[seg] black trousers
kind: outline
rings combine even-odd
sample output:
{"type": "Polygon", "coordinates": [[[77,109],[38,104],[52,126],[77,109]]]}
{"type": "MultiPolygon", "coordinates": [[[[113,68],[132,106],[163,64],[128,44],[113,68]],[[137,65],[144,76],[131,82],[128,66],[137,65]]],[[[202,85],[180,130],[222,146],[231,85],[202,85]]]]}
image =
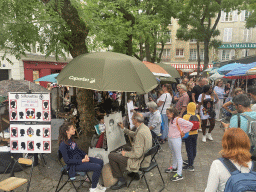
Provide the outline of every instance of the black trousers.
{"type": "Polygon", "coordinates": [[[186,152],[187,150],[188,164],[189,166],[193,166],[194,160],[196,156],[197,150],[197,142],[198,134],[194,134],[196,135],[188,135],[190,136],[186,139],[185,140],[186,152]]]}

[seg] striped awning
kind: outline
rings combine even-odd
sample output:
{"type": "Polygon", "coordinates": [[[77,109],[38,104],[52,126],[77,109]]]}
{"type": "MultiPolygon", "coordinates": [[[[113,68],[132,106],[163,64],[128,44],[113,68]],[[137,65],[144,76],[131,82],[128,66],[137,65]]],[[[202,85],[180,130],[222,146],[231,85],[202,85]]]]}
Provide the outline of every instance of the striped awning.
{"type": "Polygon", "coordinates": [[[160,66],[156,64],[150,62],[144,61],[143,62],[155,76],[167,77],[171,77],[171,75],[167,72],[160,66]]]}
{"type": "MultiPolygon", "coordinates": [[[[196,64],[170,64],[177,69],[191,69],[196,70],[198,65],[196,64]]],[[[202,63],[200,66],[200,70],[203,70],[204,65],[202,63]]],[[[208,68],[212,68],[214,66],[212,64],[208,64],[208,68]]]]}

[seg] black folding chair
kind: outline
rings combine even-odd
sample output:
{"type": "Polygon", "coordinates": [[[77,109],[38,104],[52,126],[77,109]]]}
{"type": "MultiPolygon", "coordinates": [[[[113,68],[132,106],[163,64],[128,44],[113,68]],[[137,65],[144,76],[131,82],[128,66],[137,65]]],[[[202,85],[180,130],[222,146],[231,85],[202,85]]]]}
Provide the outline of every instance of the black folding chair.
{"type": "MultiPolygon", "coordinates": [[[[142,177],[140,178],[143,178],[143,176],[146,183],[148,190],[150,192],[150,189],[146,179],[145,173],[149,172],[156,167],[157,167],[158,170],[162,180],[163,184],[163,186],[159,192],[160,192],[165,188],[165,184],[161,173],[157,162],[156,161],[155,156],[157,153],[160,147],[159,143],[158,145],[155,145],[147,151],[144,155],[143,159],[141,163],[142,165],[142,163],[145,159],[146,157],[151,156],[151,161],[150,166],[145,168],[141,168],[139,169],[142,173],[142,177]]],[[[129,183],[128,186],[129,187],[132,182],[135,178],[135,176],[134,176],[129,183]]]]}
{"type": "MultiPolygon", "coordinates": [[[[58,155],[57,153],[58,160],[62,167],[61,170],[61,174],[58,184],[56,188],[56,192],[62,191],[61,190],[68,182],[72,182],[71,183],[75,189],[76,191],[77,192],[77,191],[82,185],[82,184],[87,180],[85,179],[76,180],[76,178],[70,178],[67,168],[67,165],[64,164],[62,160],[62,155],[60,151],[58,149],[58,155]],[[59,188],[60,183],[64,175],[66,175],[68,177],[64,184],[59,188]],[[74,183],[76,181],[80,181],[80,184],[77,188],[74,183]]],[[[90,182],[91,183],[92,183],[91,179],[88,174],[87,172],[76,172],[76,176],[84,176],[86,175],[90,182]]]]}

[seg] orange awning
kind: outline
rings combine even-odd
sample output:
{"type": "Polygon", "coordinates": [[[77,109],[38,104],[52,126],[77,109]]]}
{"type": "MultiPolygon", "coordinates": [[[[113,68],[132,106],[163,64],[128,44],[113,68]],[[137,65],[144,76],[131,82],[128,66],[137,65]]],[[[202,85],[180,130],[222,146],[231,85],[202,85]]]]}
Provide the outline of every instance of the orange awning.
{"type": "Polygon", "coordinates": [[[144,61],[143,62],[155,76],[170,77],[172,76],[166,72],[163,68],[156,64],[150,62],[144,61]]]}

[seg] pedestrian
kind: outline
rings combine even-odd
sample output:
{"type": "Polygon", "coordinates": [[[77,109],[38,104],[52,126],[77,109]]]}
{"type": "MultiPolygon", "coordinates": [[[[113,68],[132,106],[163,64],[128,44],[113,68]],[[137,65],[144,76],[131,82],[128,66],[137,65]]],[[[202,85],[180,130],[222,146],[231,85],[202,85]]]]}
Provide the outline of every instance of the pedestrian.
{"type": "Polygon", "coordinates": [[[202,139],[203,142],[206,142],[206,138],[212,141],[213,139],[211,133],[214,128],[215,124],[215,120],[214,103],[215,105],[218,101],[218,96],[213,92],[212,88],[213,87],[209,85],[205,85],[203,88],[203,93],[199,95],[198,99],[200,111],[200,116],[202,120],[202,130],[203,134],[202,139]],[[209,120],[210,124],[210,127],[208,132],[206,136],[207,121],[209,120]]]}
{"type": "Polygon", "coordinates": [[[181,152],[182,142],[182,137],[185,133],[189,132],[193,125],[194,124],[190,122],[179,117],[179,114],[177,109],[173,107],[166,109],[166,113],[168,117],[169,121],[169,129],[168,140],[169,148],[171,149],[172,157],[172,166],[171,166],[165,170],[166,173],[173,172],[177,172],[172,178],[171,176],[171,181],[176,181],[181,180],[183,179],[182,172],[182,166],[183,164],[181,152]]]}
{"type": "Polygon", "coordinates": [[[90,192],[102,192],[106,190],[106,188],[101,186],[98,182],[100,177],[103,166],[103,162],[101,159],[90,157],[83,151],[79,149],[72,137],[75,133],[75,128],[74,128],[72,123],[68,122],[65,122],[59,129],[59,136],[58,140],[59,146],[59,150],[63,158],[63,159],[67,166],[68,173],[70,178],[74,178],[76,176],[76,172],[86,172],[93,171],[92,180],[92,185],[90,189],[90,192]]]}
{"type": "Polygon", "coordinates": [[[205,84],[206,86],[206,82],[207,83],[205,78],[199,78],[198,80],[198,84],[193,87],[192,92],[192,102],[198,103],[198,98],[201,93],[202,93],[202,89],[205,84]]]}
{"type": "Polygon", "coordinates": [[[219,99],[215,106],[216,115],[216,119],[217,121],[221,121],[220,112],[221,108],[223,105],[223,104],[225,93],[223,86],[223,81],[221,79],[217,79],[215,84],[216,86],[214,87],[214,91],[218,96],[219,99]]]}
{"type": "Polygon", "coordinates": [[[157,104],[159,112],[161,113],[163,123],[164,127],[163,125],[161,132],[162,131],[161,141],[159,142],[164,143],[165,143],[165,140],[167,140],[168,134],[168,119],[166,115],[166,109],[170,107],[172,103],[172,89],[170,84],[164,84],[162,87],[163,93],[157,100],[157,104]]]}
{"type": "MultiPolygon", "coordinates": [[[[252,86],[248,87],[248,94],[253,101],[256,102],[256,86],[252,86]]],[[[251,107],[252,111],[256,111],[256,104],[253,104],[251,107]]]]}
{"type": "MultiPolygon", "coordinates": [[[[241,129],[233,128],[229,128],[224,134],[222,140],[222,149],[220,152],[222,157],[228,159],[240,172],[245,173],[249,173],[251,168],[252,168],[252,164],[250,150],[250,142],[249,138],[245,132],[241,129]]],[[[225,186],[227,182],[231,175],[230,173],[223,163],[218,159],[214,160],[211,166],[208,178],[207,186],[205,190],[205,192],[222,192],[225,190],[225,186]]]]}
{"type": "Polygon", "coordinates": [[[187,93],[189,96],[189,102],[192,102],[192,92],[194,85],[194,83],[190,81],[189,83],[188,81],[187,88],[187,93]]]}
{"type": "Polygon", "coordinates": [[[177,103],[176,104],[176,109],[178,110],[180,118],[181,117],[182,117],[186,114],[187,106],[189,102],[189,97],[187,93],[187,87],[183,84],[179,84],[178,83],[177,88],[179,92],[179,99],[177,103]]]}
{"type": "Polygon", "coordinates": [[[182,83],[180,84],[185,84],[183,85],[187,86],[187,84],[189,81],[189,80],[186,76],[183,80],[182,78],[182,83]]]}
{"type": "Polygon", "coordinates": [[[188,138],[185,139],[185,144],[188,160],[184,160],[183,162],[186,166],[183,167],[183,169],[190,171],[194,171],[194,166],[193,166],[197,151],[197,147],[198,129],[199,129],[201,125],[200,120],[200,116],[198,115],[196,115],[196,105],[194,102],[190,102],[187,107],[187,114],[183,116],[183,120],[184,119],[193,123],[193,127],[192,128],[189,132],[189,134],[188,138]]]}
{"type": "Polygon", "coordinates": [[[151,133],[149,129],[143,122],[144,122],[144,118],[142,114],[134,112],[132,119],[132,124],[136,127],[136,131],[132,131],[124,127],[124,126],[120,121],[118,124],[121,129],[123,129],[124,133],[125,133],[134,139],[134,140],[131,151],[126,151],[122,150],[121,153],[113,152],[112,152],[108,155],[109,159],[109,162],[113,176],[113,177],[118,179],[118,181],[112,186],[111,187],[112,190],[117,190],[122,188],[126,186],[127,183],[123,175],[123,172],[127,170],[130,172],[134,172],[137,173],[141,167],[142,168],[149,167],[150,165],[151,160],[151,156],[145,157],[144,161],[143,158],[146,151],[150,149],[152,146],[152,137],[151,133]]]}

